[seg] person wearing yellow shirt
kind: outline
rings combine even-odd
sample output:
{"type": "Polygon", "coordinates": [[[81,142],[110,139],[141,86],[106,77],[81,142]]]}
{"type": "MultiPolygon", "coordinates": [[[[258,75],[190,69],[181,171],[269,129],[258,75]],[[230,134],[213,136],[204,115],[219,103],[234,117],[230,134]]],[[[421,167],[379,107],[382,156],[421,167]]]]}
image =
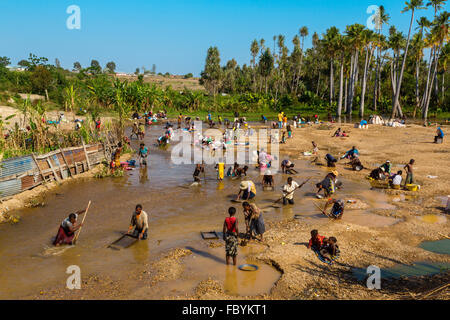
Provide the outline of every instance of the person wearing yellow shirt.
{"type": "Polygon", "coordinates": [[[282,129],[283,121],[283,114],[281,111],[278,115],[278,125],[279,129],[282,129]]]}
{"type": "Polygon", "coordinates": [[[256,195],[256,189],[255,185],[252,181],[248,180],[249,181],[242,181],[240,185],[240,189],[237,198],[237,200],[240,200],[242,198],[242,200],[248,200],[253,199],[256,195]]]}

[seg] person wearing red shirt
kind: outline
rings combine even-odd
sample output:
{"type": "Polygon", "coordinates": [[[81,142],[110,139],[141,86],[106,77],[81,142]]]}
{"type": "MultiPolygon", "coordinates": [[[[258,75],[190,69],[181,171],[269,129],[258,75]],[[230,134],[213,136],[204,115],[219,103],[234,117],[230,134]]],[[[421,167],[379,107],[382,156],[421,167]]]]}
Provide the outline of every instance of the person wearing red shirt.
{"type": "Polygon", "coordinates": [[[321,248],[324,242],[324,240],[326,240],[325,236],[321,236],[318,234],[318,230],[312,230],[311,233],[311,239],[309,240],[308,249],[311,249],[315,251],[319,251],[321,248]]]}
{"type": "Polygon", "coordinates": [[[225,247],[226,253],[226,264],[229,265],[230,256],[233,260],[233,265],[236,265],[236,261],[238,245],[238,221],[236,217],[235,218],[236,209],[237,208],[231,207],[228,210],[229,216],[225,219],[223,227],[223,239],[226,243],[225,247]]]}

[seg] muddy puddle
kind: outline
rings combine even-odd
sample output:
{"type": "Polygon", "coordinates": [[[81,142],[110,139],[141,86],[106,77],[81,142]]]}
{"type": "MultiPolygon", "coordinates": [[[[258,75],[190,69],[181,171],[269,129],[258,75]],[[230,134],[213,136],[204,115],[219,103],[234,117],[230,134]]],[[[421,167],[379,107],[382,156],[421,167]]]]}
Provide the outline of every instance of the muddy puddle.
{"type": "MultiPolygon", "coordinates": [[[[446,262],[429,262],[419,261],[421,262],[416,262],[411,265],[406,265],[402,264],[396,265],[390,268],[381,268],[381,279],[398,279],[404,277],[410,277],[429,276],[444,272],[450,270],[450,263],[446,262]]],[[[353,275],[357,280],[362,281],[366,279],[368,275],[366,269],[362,268],[356,268],[352,270],[353,275]]]]}
{"type": "Polygon", "coordinates": [[[437,214],[429,214],[417,217],[420,220],[430,224],[441,224],[446,222],[447,220],[447,218],[445,216],[437,214]]]}
{"type": "MultiPolygon", "coordinates": [[[[82,275],[97,274],[121,280],[126,279],[126,274],[159,257],[161,253],[173,248],[191,246],[195,248],[201,240],[200,231],[220,231],[229,206],[235,206],[238,210],[237,217],[243,222],[242,205],[229,202],[238,193],[240,181],[226,178],[223,182],[217,182],[215,169],[211,165],[206,168],[206,179],[199,187],[188,187],[193,181],[194,165],[172,165],[170,151],[164,151],[154,146],[157,138],[164,130],[161,126],[154,126],[147,130],[145,141],[150,148],[149,166],[129,171],[122,178],[82,179],[65,183],[47,194],[44,207],[23,209],[13,212],[21,217],[20,223],[13,225],[5,224],[0,226],[0,299],[19,298],[36,293],[49,286],[64,287],[67,279],[66,268],[72,265],[80,266],[82,275]],[[56,234],[60,223],[72,212],[85,208],[90,199],[92,203],[77,245],[62,252],[51,249],[51,240],[56,234]],[[108,245],[119,238],[127,229],[136,204],[142,204],[149,217],[149,239],[138,243],[128,249],[119,251],[108,249],[108,245]]],[[[224,247],[205,251],[219,259],[210,259],[199,254],[194,258],[188,258],[187,268],[192,268],[190,275],[199,275],[186,280],[185,284],[198,283],[208,269],[212,272],[211,276],[223,281],[225,289],[238,295],[256,294],[268,292],[280,274],[271,267],[260,263],[261,268],[255,273],[246,273],[224,266],[224,247]]],[[[300,183],[311,177],[311,181],[295,194],[295,204],[275,209],[270,207],[263,213],[265,221],[274,221],[299,215],[315,224],[328,223],[328,219],[318,211],[314,204],[324,205],[325,200],[315,199],[315,184],[325,176],[327,170],[313,165],[308,161],[298,160],[294,162],[299,173],[292,177],[300,183]]],[[[346,210],[342,221],[372,227],[381,227],[390,225],[400,220],[375,214],[371,210],[394,210],[387,195],[377,190],[371,190],[368,181],[355,182],[346,179],[344,174],[342,180],[345,187],[337,192],[337,197],[344,199],[356,199],[367,204],[368,208],[363,210],[346,210]]],[[[256,205],[264,209],[281,196],[280,190],[288,176],[280,174],[274,177],[275,191],[262,192],[260,173],[251,167],[248,176],[255,182],[257,189],[256,205]]],[[[132,148],[138,149],[138,141],[132,140],[132,148]]]]}
{"type": "Polygon", "coordinates": [[[239,251],[237,259],[237,266],[230,265],[226,266],[225,262],[224,247],[209,248],[201,243],[185,247],[190,250],[192,254],[183,259],[184,271],[178,279],[159,283],[154,291],[160,296],[175,296],[193,293],[198,284],[202,281],[213,279],[219,282],[221,288],[226,294],[234,296],[252,296],[268,294],[281,275],[279,271],[270,265],[255,259],[254,255],[265,250],[267,247],[256,244],[251,244],[244,247],[239,246],[239,251]],[[252,264],[257,266],[259,270],[253,271],[243,271],[239,269],[239,266],[244,264],[252,264]]]}
{"type": "Polygon", "coordinates": [[[440,254],[446,254],[450,255],[450,239],[442,239],[444,240],[430,241],[425,241],[420,244],[419,247],[425,250],[440,254]]]}

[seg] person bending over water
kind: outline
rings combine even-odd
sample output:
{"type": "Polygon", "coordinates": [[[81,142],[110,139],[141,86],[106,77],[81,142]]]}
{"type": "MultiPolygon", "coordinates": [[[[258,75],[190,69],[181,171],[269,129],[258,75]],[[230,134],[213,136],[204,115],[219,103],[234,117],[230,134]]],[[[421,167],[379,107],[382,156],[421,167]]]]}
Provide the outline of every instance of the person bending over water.
{"type": "Polygon", "coordinates": [[[261,210],[254,204],[249,204],[248,202],[244,202],[243,205],[244,213],[246,224],[247,235],[250,241],[253,238],[257,239],[256,236],[259,235],[261,236],[259,240],[263,242],[263,235],[265,231],[265,225],[262,214],[261,210]]]}
{"type": "Polygon", "coordinates": [[[237,196],[237,200],[239,200],[242,198],[242,200],[248,200],[253,199],[256,195],[256,189],[255,185],[252,181],[248,180],[246,181],[242,181],[240,185],[240,189],[238,194],[237,196]]]}
{"type": "Polygon", "coordinates": [[[81,210],[75,213],[71,213],[67,218],[63,220],[60,226],[57,234],[52,244],[56,246],[65,245],[71,245],[75,235],[75,231],[79,229],[83,225],[82,223],[78,224],[77,223],[78,216],[84,213],[87,210],[81,210]]]}
{"type": "Polygon", "coordinates": [[[135,211],[132,216],[131,221],[129,228],[128,233],[137,238],[140,240],[146,240],[148,236],[148,216],[146,212],[141,209],[143,209],[142,205],[138,204],[136,207],[135,211]]]}
{"type": "Polygon", "coordinates": [[[326,214],[326,211],[329,205],[333,205],[330,213],[332,218],[337,219],[341,219],[343,215],[344,211],[344,201],[339,199],[339,200],[330,198],[332,199],[330,199],[328,200],[323,210],[324,214],[328,216],[328,214],[326,214]]]}

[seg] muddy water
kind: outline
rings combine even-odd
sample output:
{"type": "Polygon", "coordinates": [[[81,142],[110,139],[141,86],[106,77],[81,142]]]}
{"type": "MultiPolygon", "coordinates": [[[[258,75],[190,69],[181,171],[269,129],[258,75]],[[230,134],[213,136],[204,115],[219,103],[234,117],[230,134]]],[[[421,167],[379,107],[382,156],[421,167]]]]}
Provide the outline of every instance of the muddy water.
{"type": "MultiPolygon", "coordinates": [[[[402,264],[396,265],[390,268],[381,269],[381,278],[388,279],[395,279],[403,277],[411,277],[428,276],[448,271],[450,268],[450,263],[444,262],[426,262],[421,261],[413,263],[412,265],[406,265],[402,264]]],[[[362,268],[354,268],[353,271],[353,276],[357,279],[361,281],[365,279],[368,275],[366,269],[362,268]]]]}
{"type": "MultiPolygon", "coordinates": [[[[49,286],[64,287],[68,276],[65,272],[69,265],[79,265],[83,276],[94,273],[109,276],[113,279],[123,279],[128,272],[155,258],[160,253],[174,247],[196,246],[201,240],[200,231],[220,230],[228,208],[231,204],[238,207],[238,217],[243,220],[240,204],[233,204],[229,200],[236,195],[240,181],[227,179],[223,182],[217,183],[215,170],[210,166],[206,171],[207,180],[199,187],[186,188],[192,181],[193,165],[173,165],[170,160],[170,152],[163,151],[153,146],[158,135],[164,130],[160,127],[152,127],[147,133],[145,141],[150,148],[150,159],[148,168],[136,169],[125,174],[123,178],[94,180],[90,179],[67,182],[51,192],[45,199],[46,207],[20,210],[14,213],[23,217],[18,225],[0,225],[0,298],[19,298],[34,294],[49,286]],[[90,199],[92,204],[77,245],[56,256],[52,250],[46,250],[63,219],[71,212],[85,208],[90,199]],[[134,208],[139,202],[149,215],[149,239],[139,243],[126,250],[117,251],[105,248],[127,229],[134,208]]],[[[309,161],[295,161],[298,174],[294,179],[301,183],[308,177],[314,177],[304,188],[296,193],[296,205],[270,210],[263,215],[267,221],[293,217],[297,214],[318,224],[330,222],[313,206],[315,186],[323,177],[327,170],[310,164],[309,161]]],[[[384,193],[369,189],[369,182],[354,183],[345,178],[346,172],[342,178],[345,187],[337,193],[344,199],[357,199],[369,204],[370,210],[346,210],[343,221],[373,227],[380,227],[396,223],[396,219],[384,217],[370,213],[371,209],[393,209],[384,193]]],[[[267,206],[280,196],[280,188],[288,176],[275,176],[276,192],[261,192],[261,179],[256,170],[251,169],[249,175],[258,186],[257,204],[261,207],[267,206]]],[[[238,286],[230,285],[227,290],[236,294],[259,293],[269,289],[245,284],[247,280],[238,277],[238,286]]],[[[215,276],[227,283],[227,273],[217,265],[209,267],[217,271],[215,276]]],[[[266,283],[272,285],[274,280],[280,274],[273,272],[266,283]]],[[[192,267],[202,271],[202,263],[196,265],[193,260],[192,267]]],[[[132,146],[137,150],[139,142],[133,141],[132,146]]],[[[266,267],[262,266],[259,274],[265,274],[266,267]]],[[[218,254],[224,248],[213,251],[218,254]]],[[[199,279],[190,279],[194,282],[199,279]]]]}
{"type": "Polygon", "coordinates": [[[420,247],[425,250],[440,254],[446,254],[450,255],[450,239],[442,239],[444,240],[430,241],[425,241],[420,244],[420,247]]]}

